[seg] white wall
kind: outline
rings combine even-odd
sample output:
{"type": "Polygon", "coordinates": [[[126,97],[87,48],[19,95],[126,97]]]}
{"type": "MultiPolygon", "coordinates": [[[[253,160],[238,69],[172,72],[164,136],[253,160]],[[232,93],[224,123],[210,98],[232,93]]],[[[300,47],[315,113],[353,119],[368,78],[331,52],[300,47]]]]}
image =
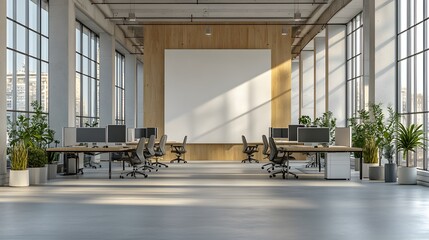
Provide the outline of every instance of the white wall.
{"type": "Polygon", "coordinates": [[[315,87],[316,85],[315,92],[315,117],[319,117],[326,112],[326,80],[325,82],[326,74],[326,60],[325,62],[326,42],[325,37],[316,37],[314,40],[314,52],[315,64],[314,62],[315,67],[314,72],[315,70],[315,87]]]}
{"type": "Polygon", "coordinates": [[[396,9],[394,0],[376,0],[375,5],[375,59],[374,63],[375,67],[375,103],[381,102],[385,108],[390,105],[395,107],[396,85],[396,31],[395,27],[396,9]]]}
{"type": "Polygon", "coordinates": [[[301,71],[300,73],[301,77],[300,81],[301,85],[301,115],[307,115],[314,119],[314,88],[315,90],[314,81],[314,51],[310,50],[303,50],[300,55],[300,61],[301,71]]]}
{"type": "Polygon", "coordinates": [[[271,123],[271,51],[266,49],[238,50],[227,50],[213,49],[209,50],[165,50],[165,126],[169,139],[178,140],[182,139],[187,134],[189,142],[205,142],[212,143],[221,142],[234,143],[241,142],[241,135],[245,135],[248,141],[260,141],[260,136],[266,132],[271,123]]]}
{"type": "Polygon", "coordinates": [[[339,127],[346,126],[346,27],[344,26],[329,25],[326,29],[326,34],[328,50],[327,65],[327,85],[328,91],[327,95],[328,101],[328,111],[333,112],[335,118],[337,118],[337,126],[339,127]]]}
{"type": "Polygon", "coordinates": [[[297,124],[298,123],[299,113],[299,62],[297,61],[293,61],[292,63],[291,84],[291,123],[293,124],[297,124]]]}

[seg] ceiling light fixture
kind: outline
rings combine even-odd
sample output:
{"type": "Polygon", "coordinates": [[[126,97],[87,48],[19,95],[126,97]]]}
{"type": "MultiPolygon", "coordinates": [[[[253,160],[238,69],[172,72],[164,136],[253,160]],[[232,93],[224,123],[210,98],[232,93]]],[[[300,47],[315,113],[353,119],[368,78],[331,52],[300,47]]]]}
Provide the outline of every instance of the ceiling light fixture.
{"type": "Polygon", "coordinates": [[[130,12],[129,14],[128,21],[133,22],[137,21],[136,20],[136,16],[134,12],[130,12]]]}
{"type": "Polygon", "coordinates": [[[286,26],[283,26],[282,29],[281,35],[284,36],[288,35],[288,30],[286,26]]]}
{"type": "Polygon", "coordinates": [[[302,20],[301,13],[299,12],[295,12],[294,15],[294,21],[301,21],[302,20]]]}
{"type": "Polygon", "coordinates": [[[207,26],[205,30],[205,35],[207,36],[211,36],[212,34],[211,27],[209,26],[207,26]]]}

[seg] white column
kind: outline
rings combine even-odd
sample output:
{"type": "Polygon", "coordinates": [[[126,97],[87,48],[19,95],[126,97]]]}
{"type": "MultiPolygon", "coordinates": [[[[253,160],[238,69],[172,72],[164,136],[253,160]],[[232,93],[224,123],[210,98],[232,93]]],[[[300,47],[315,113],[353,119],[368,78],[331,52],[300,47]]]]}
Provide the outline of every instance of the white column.
{"type": "Polygon", "coordinates": [[[327,52],[326,63],[326,87],[327,91],[326,95],[327,103],[327,111],[331,111],[337,120],[337,127],[346,126],[346,26],[339,26],[329,25],[326,29],[327,52]]]}
{"type": "Polygon", "coordinates": [[[314,55],[314,50],[303,50],[300,55],[300,79],[301,89],[300,93],[301,103],[300,109],[301,107],[300,116],[305,115],[310,116],[313,121],[314,119],[314,55]]]}
{"type": "Polygon", "coordinates": [[[363,24],[363,47],[362,51],[363,61],[363,71],[364,93],[364,101],[365,101],[363,106],[367,107],[369,103],[375,103],[375,24],[374,26],[375,18],[375,1],[363,1],[363,14],[362,18],[363,24]]]}
{"type": "Polygon", "coordinates": [[[106,33],[102,33],[99,35],[100,39],[100,81],[99,94],[100,114],[99,112],[100,120],[100,128],[114,123],[115,94],[114,90],[115,78],[115,38],[111,35],[106,33]]]}
{"type": "Polygon", "coordinates": [[[298,123],[299,113],[299,62],[297,61],[292,61],[291,83],[291,107],[290,105],[291,111],[291,124],[296,124],[298,123]]]}
{"type": "Polygon", "coordinates": [[[76,84],[75,75],[75,53],[76,49],[75,36],[75,9],[73,1],[63,0],[51,0],[49,3],[49,120],[50,128],[56,132],[55,139],[62,140],[62,127],[75,126],[76,84]]]}
{"type": "Polygon", "coordinates": [[[143,63],[139,62],[137,64],[137,85],[136,89],[137,89],[136,95],[137,101],[136,109],[137,115],[137,120],[136,127],[143,127],[144,125],[144,109],[143,111],[144,103],[144,88],[143,67],[143,63]]]}
{"type": "Polygon", "coordinates": [[[7,41],[6,12],[6,1],[0,1],[0,97],[0,117],[0,135],[0,186],[6,184],[7,180],[7,169],[6,146],[7,131],[6,112],[7,108],[6,101],[6,68],[7,58],[6,53],[7,41]]]}
{"type": "Polygon", "coordinates": [[[137,71],[137,66],[136,68],[137,61],[136,56],[132,54],[126,54],[125,57],[125,122],[128,127],[136,127],[136,101],[137,103],[136,95],[137,87],[136,89],[137,81],[136,77],[137,71]]]}
{"type": "Polygon", "coordinates": [[[326,74],[326,65],[325,56],[326,48],[325,37],[316,37],[314,40],[314,61],[315,69],[314,67],[315,79],[315,117],[321,117],[326,111],[327,104],[326,97],[326,84],[325,80],[326,74]]]}
{"type": "Polygon", "coordinates": [[[375,35],[374,39],[375,43],[375,59],[374,63],[375,69],[375,90],[374,95],[375,103],[382,102],[384,107],[390,106],[395,107],[396,87],[396,55],[395,57],[396,49],[396,32],[395,23],[396,19],[395,2],[394,0],[379,0],[375,2],[375,35]]]}

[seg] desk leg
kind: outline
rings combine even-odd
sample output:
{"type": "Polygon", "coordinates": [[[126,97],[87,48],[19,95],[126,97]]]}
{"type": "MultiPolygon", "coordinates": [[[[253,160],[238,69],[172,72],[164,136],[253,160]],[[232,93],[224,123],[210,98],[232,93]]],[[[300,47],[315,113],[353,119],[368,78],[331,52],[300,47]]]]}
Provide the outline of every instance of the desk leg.
{"type": "Polygon", "coordinates": [[[109,179],[111,179],[111,172],[112,158],[112,153],[109,153],[109,179]]]}
{"type": "Polygon", "coordinates": [[[289,173],[289,169],[290,171],[289,166],[289,152],[286,152],[286,156],[287,166],[286,172],[287,170],[286,179],[288,179],[289,173]]]}
{"type": "Polygon", "coordinates": [[[316,162],[318,162],[319,168],[319,172],[321,172],[321,162],[320,153],[316,153],[316,162]]]}
{"type": "Polygon", "coordinates": [[[362,171],[363,173],[362,169],[363,167],[363,163],[362,159],[363,161],[362,156],[363,155],[361,152],[360,159],[360,164],[359,162],[360,166],[359,173],[360,171],[359,175],[360,173],[360,180],[362,180],[363,176],[362,171]]]}

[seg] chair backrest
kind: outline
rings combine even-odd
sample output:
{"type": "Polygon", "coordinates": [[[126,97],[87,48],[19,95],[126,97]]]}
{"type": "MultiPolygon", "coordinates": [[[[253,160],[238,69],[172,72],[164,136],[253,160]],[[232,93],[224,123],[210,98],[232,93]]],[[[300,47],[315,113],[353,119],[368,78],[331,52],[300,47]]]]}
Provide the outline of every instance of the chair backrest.
{"type": "Polygon", "coordinates": [[[146,148],[150,155],[153,156],[155,155],[155,148],[154,150],[155,142],[155,135],[151,135],[150,137],[147,145],[146,148]]]}
{"type": "Polygon", "coordinates": [[[160,140],[159,146],[159,150],[163,156],[164,154],[165,156],[166,151],[165,150],[165,146],[167,139],[167,135],[163,135],[160,140]]]}
{"type": "Polygon", "coordinates": [[[245,136],[243,134],[242,136],[243,148],[243,152],[247,152],[246,151],[248,147],[248,144],[245,136]]]}
{"type": "Polygon", "coordinates": [[[187,136],[185,136],[183,141],[182,145],[184,152],[186,150],[187,136]]]}
{"type": "Polygon", "coordinates": [[[144,153],[145,147],[146,138],[142,137],[144,138],[140,138],[135,152],[137,156],[142,162],[145,161],[144,153]]]}
{"type": "Polygon", "coordinates": [[[263,145],[264,145],[262,153],[263,153],[263,154],[268,156],[269,154],[269,145],[266,135],[262,135],[263,145]]]}
{"type": "Polygon", "coordinates": [[[275,161],[276,157],[277,159],[278,152],[277,147],[273,138],[271,137],[270,136],[269,141],[270,152],[269,159],[271,161],[275,161]]]}

